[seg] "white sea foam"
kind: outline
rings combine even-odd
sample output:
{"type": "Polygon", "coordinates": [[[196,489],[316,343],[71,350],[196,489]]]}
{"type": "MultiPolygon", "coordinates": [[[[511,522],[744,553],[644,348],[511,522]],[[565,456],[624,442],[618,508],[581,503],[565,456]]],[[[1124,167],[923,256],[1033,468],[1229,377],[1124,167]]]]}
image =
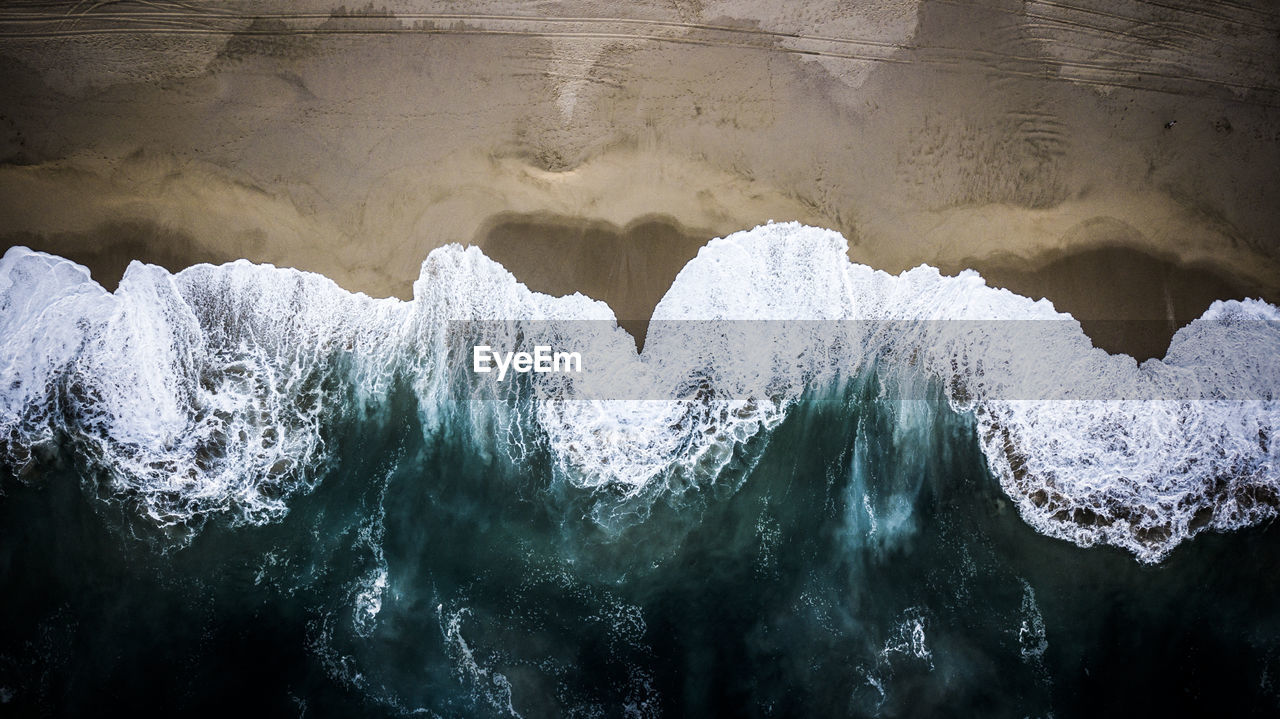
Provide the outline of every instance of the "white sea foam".
{"type": "Polygon", "coordinates": [[[460,431],[471,435],[477,451],[521,456],[539,442],[550,452],[558,481],[591,495],[600,522],[637,521],[652,501],[727,481],[723,472],[755,438],[765,438],[804,394],[873,372],[886,399],[940,387],[955,410],[973,413],[989,468],[1030,524],[1045,533],[1084,545],[1106,543],[1126,548],[1143,561],[1156,561],[1198,531],[1238,529],[1275,515],[1280,469],[1276,433],[1280,418],[1280,310],[1260,301],[1220,302],[1177,334],[1165,359],[1142,363],[1094,348],[1077,323],[1048,304],[989,287],[974,271],[947,278],[926,265],[895,276],[847,261],[845,241],[838,233],[791,224],[771,224],[710,242],[682,271],[655,311],[644,352],[639,354],[606,305],[578,295],[556,298],[532,292],[475,248],[443,247],[425,260],[410,303],[347,293],[322,276],[242,262],[190,268],[175,275],[135,262],[115,293],[106,293],[81,266],[16,247],[0,260],[0,448],[17,469],[32,461],[32,449],[65,437],[88,464],[103,471],[113,490],[162,525],[186,525],[216,512],[254,523],[281,516],[292,493],[312,487],[327,456],[325,426],[344,413],[378,408],[398,382],[414,389],[426,432],[460,431]],[[482,330],[485,337],[542,344],[590,343],[595,368],[581,374],[546,374],[501,384],[479,381],[448,353],[482,330]],[[760,325],[734,320],[775,320],[762,341],[760,325]]]}
{"type": "MultiPolygon", "coordinates": [[[[162,526],[188,525],[214,512],[227,512],[241,521],[261,522],[282,515],[288,494],[313,482],[324,450],[320,430],[326,413],[348,387],[332,374],[342,352],[367,352],[386,325],[375,323],[393,307],[345,292],[324,277],[241,262],[221,267],[196,266],[174,276],[158,267],[132,263],[114,294],[104,293],[83,268],[50,256],[14,247],[0,263],[0,322],[5,327],[0,420],[10,461],[21,468],[35,444],[65,435],[89,466],[103,471],[111,488],[162,526]]],[[[356,367],[351,376],[371,373],[356,367]]]]}
{"type": "Polygon", "coordinates": [[[457,678],[471,687],[474,697],[498,715],[503,716],[521,717],[514,707],[511,684],[506,676],[478,662],[472,649],[462,636],[462,622],[471,613],[466,607],[446,613],[442,604],[437,606],[437,613],[446,648],[454,664],[457,678]]]}
{"type": "Polygon", "coordinates": [[[1021,607],[1021,619],[1017,633],[1021,656],[1026,661],[1034,663],[1041,662],[1048,646],[1045,623],[1037,603],[1034,590],[1026,580],[1021,580],[1023,587],[1023,595],[1021,607]]]}

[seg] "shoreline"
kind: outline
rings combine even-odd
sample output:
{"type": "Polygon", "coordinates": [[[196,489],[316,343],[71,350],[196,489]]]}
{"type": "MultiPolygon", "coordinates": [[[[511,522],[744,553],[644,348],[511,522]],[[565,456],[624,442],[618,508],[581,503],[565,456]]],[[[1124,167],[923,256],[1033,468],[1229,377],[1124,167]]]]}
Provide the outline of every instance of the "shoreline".
{"type": "MultiPolygon", "coordinates": [[[[16,10],[0,12],[0,77],[0,243],[51,251],[89,265],[106,287],[132,258],[172,268],[241,258],[322,273],[350,291],[407,298],[421,261],[433,248],[453,242],[481,246],[533,288],[552,293],[579,291],[609,302],[622,320],[641,323],[679,269],[705,241],[775,219],[838,230],[849,239],[851,260],[895,274],[924,262],[950,275],[972,267],[997,286],[1048,299],[1080,320],[1163,322],[1181,326],[1213,299],[1280,298],[1280,206],[1271,196],[1280,182],[1280,87],[1250,59],[1278,51],[1280,39],[1208,19],[1199,35],[1232,37],[1230,52],[1210,53],[1198,35],[1153,43],[1117,31],[1085,36],[1052,9],[1014,12],[997,3],[967,8],[893,1],[876,10],[818,2],[799,14],[754,0],[727,0],[702,15],[639,2],[607,19],[567,5],[558,16],[533,17],[499,0],[485,0],[464,20],[445,22],[391,9],[349,12],[316,2],[276,8],[272,26],[234,4],[215,17],[173,8],[132,17],[128,8],[78,18],[78,34],[60,35],[16,10]],[[99,30],[121,40],[110,47],[94,43],[99,30]],[[1174,78],[1161,69],[1175,59],[1185,71],[1174,78]],[[215,32],[165,34],[190,25],[215,32]]],[[[1100,328],[1095,339],[1107,348],[1155,355],[1162,340],[1113,338],[1100,328]]],[[[1170,24],[1180,17],[1175,5],[1143,8],[1135,21],[1170,24]]]]}
{"type": "MultiPolygon", "coordinates": [[[[1112,353],[1128,354],[1140,362],[1150,358],[1162,358],[1174,333],[1202,314],[1214,300],[1254,298],[1277,304],[1276,298],[1214,268],[1183,263],[1121,245],[1059,250],[1039,264],[1013,258],[996,258],[985,267],[963,267],[943,274],[954,275],[965,269],[977,270],[988,284],[1032,299],[1049,298],[1057,310],[1074,316],[1095,345],[1112,353]]],[[[474,244],[533,291],[557,297],[577,293],[609,304],[622,327],[643,347],[650,316],[680,270],[711,240],[665,216],[648,216],[621,228],[602,221],[551,215],[506,213],[488,222],[474,244]]],[[[198,263],[221,264],[242,258],[202,255],[185,236],[155,227],[122,225],[103,228],[99,238],[117,232],[132,239],[106,246],[78,241],[86,236],[43,238],[46,242],[13,242],[62,256],[89,268],[92,278],[109,291],[114,291],[127,265],[134,260],[157,264],[174,273],[198,263]],[[152,233],[151,242],[136,235],[152,233]]],[[[373,294],[330,277],[347,291],[373,294]]]]}

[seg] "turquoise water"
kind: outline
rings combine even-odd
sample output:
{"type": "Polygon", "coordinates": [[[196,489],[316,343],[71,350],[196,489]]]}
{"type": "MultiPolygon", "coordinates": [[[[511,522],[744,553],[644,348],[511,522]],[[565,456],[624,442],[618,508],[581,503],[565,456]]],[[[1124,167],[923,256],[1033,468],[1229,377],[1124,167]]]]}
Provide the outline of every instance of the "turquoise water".
{"type": "Polygon", "coordinates": [[[99,496],[96,479],[68,456],[48,460],[38,482],[8,485],[0,505],[5,583],[0,677],[9,705],[25,713],[90,714],[105,706],[132,712],[263,713],[314,716],[392,716],[421,710],[440,716],[807,715],[874,716],[1066,716],[1086,714],[1269,714],[1280,704],[1273,678],[1280,652],[1280,615],[1262,568],[1278,566],[1277,539],[1270,528],[1200,538],[1157,566],[1143,566],[1118,549],[1078,547],[1039,535],[1022,522],[986,469],[971,423],[940,401],[881,401],[855,385],[837,400],[806,401],[766,440],[740,450],[737,491],[697,492],[655,507],[646,521],[613,533],[600,528],[577,499],[557,490],[548,458],[537,453],[523,462],[477,456],[471,436],[425,441],[409,396],[399,395],[388,417],[336,427],[323,481],[276,524],[238,527],[216,520],[182,548],[157,535],[126,506],[99,496]]]}

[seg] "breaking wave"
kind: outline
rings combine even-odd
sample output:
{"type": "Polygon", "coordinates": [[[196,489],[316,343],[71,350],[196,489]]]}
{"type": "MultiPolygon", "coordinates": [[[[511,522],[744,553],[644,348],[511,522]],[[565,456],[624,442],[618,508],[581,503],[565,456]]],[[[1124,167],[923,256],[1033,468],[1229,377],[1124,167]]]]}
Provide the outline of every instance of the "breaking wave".
{"type": "Polygon", "coordinates": [[[0,454],[20,477],[64,449],[92,473],[108,496],[181,538],[215,515],[241,523],[267,523],[285,514],[291,497],[313,488],[324,477],[333,428],[341,421],[391,422],[385,408],[396,390],[411,390],[426,434],[458,433],[481,455],[518,460],[535,451],[548,453],[558,485],[589,499],[591,517],[606,528],[643,521],[650,506],[692,490],[733,489],[742,465],[798,402],[834,396],[853,384],[874,389],[874,401],[891,401],[909,391],[937,396],[936,411],[970,414],[990,471],[1030,525],[1045,534],[1087,546],[1103,542],[1154,563],[1199,531],[1237,529],[1274,516],[1280,504],[1280,396],[1280,309],[1257,300],[1219,302],[1176,334],[1165,358],[1142,363],[1095,348],[1075,320],[1050,305],[990,287],[972,270],[950,278],[925,265],[895,276],[847,261],[847,243],[838,233],[792,224],[771,224],[712,241],[685,267],[657,307],[643,352],[617,324],[608,305],[579,295],[557,298],[532,292],[474,247],[443,246],[425,259],[410,302],[349,293],[322,276],[241,261],[220,266],[198,265],[175,274],[135,261],[114,293],[107,293],[79,264],[17,247],[0,259],[0,454]],[[502,384],[473,374],[456,352],[482,338],[488,343],[590,347],[593,371],[580,374],[529,374],[502,384]],[[769,342],[739,320],[774,321],[769,342]]]}

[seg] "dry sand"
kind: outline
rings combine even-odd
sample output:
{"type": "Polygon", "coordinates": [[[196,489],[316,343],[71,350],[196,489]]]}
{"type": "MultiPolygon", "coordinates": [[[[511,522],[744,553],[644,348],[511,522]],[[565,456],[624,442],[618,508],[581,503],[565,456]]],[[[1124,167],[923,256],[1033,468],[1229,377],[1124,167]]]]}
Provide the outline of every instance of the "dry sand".
{"type": "Polygon", "coordinates": [[[228,3],[204,10],[168,3],[6,5],[0,18],[0,241],[50,250],[86,263],[109,286],[135,257],[170,267],[241,257],[322,272],[352,290],[405,297],[429,249],[451,242],[478,244],[536,290],[583,292],[607,301],[638,329],[675,274],[705,240],[770,220],[797,220],[843,231],[853,259],[894,272],[925,262],[952,273],[969,266],[1021,294],[1048,298],[1082,320],[1101,347],[1160,355],[1171,331],[1219,297],[1280,297],[1280,13],[1267,0],[1173,0],[1159,5],[1122,0],[771,3],[761,0],[689,3],[481,2],[393,3],[352,13],[325,3],[228,3]]]}

